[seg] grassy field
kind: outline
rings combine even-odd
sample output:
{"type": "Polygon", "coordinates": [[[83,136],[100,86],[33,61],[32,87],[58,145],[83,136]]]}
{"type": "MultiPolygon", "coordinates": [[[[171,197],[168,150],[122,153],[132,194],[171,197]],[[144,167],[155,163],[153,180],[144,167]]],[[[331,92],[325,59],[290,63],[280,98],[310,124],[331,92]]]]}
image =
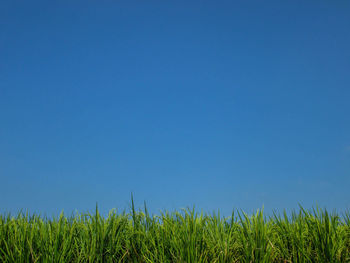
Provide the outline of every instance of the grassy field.
{"type": "Polygon", "coordinates": [[[343,215],[331,214],[324,210],[317,209],[310,211],[306,211],[302,208],[294,213],[277,215],[265,217],[260,210],[253,215],[247,215],[242,212],[234,212],[230,218],[223,218],[218,214],[203,215],[192,209],[169,213],[165,212],[157,216],[152,216],[148,214],[146,206],[142,211],[136,211],[132,201],[132,206],[129,213],[117,213],[112,210],[106,218],[100,215],[98,209],[92,214],[83,214],[67,217],[63,215],[54,219],[46,219],[39,216],[23,214],[12,216],[3,214],[0,218],[0,262],[166,262],[310,262],[350,262],[350,217],[348,213],[343,215]]]}

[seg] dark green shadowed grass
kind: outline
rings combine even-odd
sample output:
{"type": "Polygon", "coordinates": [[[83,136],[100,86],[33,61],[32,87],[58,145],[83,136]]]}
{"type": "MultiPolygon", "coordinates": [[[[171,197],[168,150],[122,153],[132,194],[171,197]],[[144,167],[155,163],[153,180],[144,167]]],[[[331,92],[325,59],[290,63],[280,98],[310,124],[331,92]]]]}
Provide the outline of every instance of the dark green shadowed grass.
{"type": "Polygon", "coordinates": [[[45,218],[35,215],[20,213],[16,216],[0,215],[0,262],[161,262],[295,262],[350,262],[350,213],[340,215],[319,209],[307,211],[302,208],[289,214],[285,212],[281,215],[275,213],[270,217],[265,217],[262,210],[252,215],[248,215],[243,212],[234,212],[230,218],[222,218],[219,213],[209,214],[198,213],[195,209],[187,209],[175,212],[163,212],[159,215],[150,215],[145,204],[143,210],[137,210],[132,199],[130,213],[118,213],[113,209],[106,218],[101,215],[97,207],[93,214],[78,214],[70,216],[66,216],[62,213],[59,217],[51,219],[45,218]]]}

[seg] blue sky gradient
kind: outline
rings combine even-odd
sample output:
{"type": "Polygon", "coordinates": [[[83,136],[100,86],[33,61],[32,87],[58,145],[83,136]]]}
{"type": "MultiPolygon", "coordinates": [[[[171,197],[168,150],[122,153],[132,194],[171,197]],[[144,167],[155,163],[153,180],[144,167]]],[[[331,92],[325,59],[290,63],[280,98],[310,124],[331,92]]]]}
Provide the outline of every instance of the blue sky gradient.
{"type": "Polygon", "coordinates": [[[350,208],[350,17],[350,1],[36,1],[1,1],[0,9],[0,212],[16,212],[20,209],[49,214],[58,213],[63,209],[67,212],[93,210],[96,202],[105,211],[115,207],[128,208],[132,191],[139,206],[145,199],[152,212],[195,205],[209,212],[220,209],[224,214],[229,214],[233,208],[241,208],[249,212],[263,206],[268,210],[297,208],[298,202],[307,207],[318,204],[329,209],[345,210],[350,208]]]}

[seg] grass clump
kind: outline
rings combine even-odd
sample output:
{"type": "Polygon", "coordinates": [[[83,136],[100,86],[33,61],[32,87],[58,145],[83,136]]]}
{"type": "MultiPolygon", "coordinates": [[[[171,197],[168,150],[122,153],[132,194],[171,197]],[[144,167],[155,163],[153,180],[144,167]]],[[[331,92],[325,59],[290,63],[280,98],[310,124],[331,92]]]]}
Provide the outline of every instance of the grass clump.
{"type": "Polygon", "coordinates": [[[150,215],[147,210],[146,204],[143,210],[136,210],[132,201],[132,207],[130,212],[117,213],[113,209],[106,218],[100,214],[97,208],[94,214],[79,214],[67,217],[63,213],[57,218],[50,219],[21,213],[16,216],[0,215],[0,262],[17,262],[21,263],[36,262],[146,262],[260,262],[293,262],[297,263],[312,262],[350,262],[350,217],[348,213],[343,216],[323,210],[317,209],[308,212],[302,208],[297,212],[293,212],[289,215],[285,212],[281,215],[275,214],[270,217],[265,217],[262,210],[250,216],[242,212],[233,213],[231,217],[225,219],[218,214],[207,214],[199,213],[192,209],[188,209],[175,212],[164,212],[159,215],[150,215]]]}

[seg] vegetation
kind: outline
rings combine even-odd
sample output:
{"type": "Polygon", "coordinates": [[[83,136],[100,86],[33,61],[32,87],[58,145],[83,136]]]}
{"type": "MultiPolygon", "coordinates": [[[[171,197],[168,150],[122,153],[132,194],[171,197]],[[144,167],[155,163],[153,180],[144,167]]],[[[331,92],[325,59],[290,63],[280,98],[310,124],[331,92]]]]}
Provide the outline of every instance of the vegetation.
{"type": "Polygon", "coordinates": [[[157,216],[150,216],[146,207],[141,211],[136,211],[133,202],[130,213],[117,213],[113,209],[106,218],[102,217],[97,208],[94,214],[80,214],[68,217],[61,214],[59,218],[51,219],[21,213],[14,217],[7,215],[0,216],[0,262],[34,262],[188,262],[294,262],[350,262],[350,217],[348,212],[342,216],[322,210],[316,209],[308,212],[302,208],[298,211],[290,214],[274,215],[268,218],[264,216],[262,210],[251,216],[241,212],[233,213],[230,218],[222,218],[219,213],[210,215],[198,213],[193,209],[189,209],[178,212],[165,212],[157,216]]]}

